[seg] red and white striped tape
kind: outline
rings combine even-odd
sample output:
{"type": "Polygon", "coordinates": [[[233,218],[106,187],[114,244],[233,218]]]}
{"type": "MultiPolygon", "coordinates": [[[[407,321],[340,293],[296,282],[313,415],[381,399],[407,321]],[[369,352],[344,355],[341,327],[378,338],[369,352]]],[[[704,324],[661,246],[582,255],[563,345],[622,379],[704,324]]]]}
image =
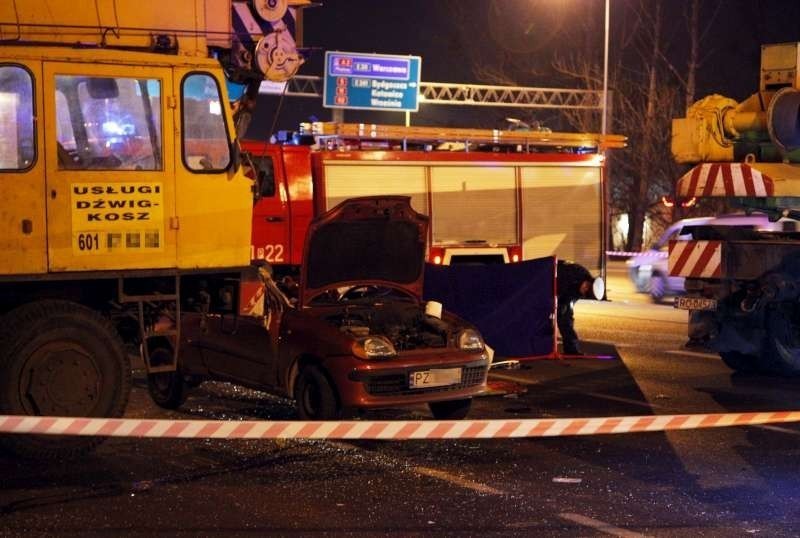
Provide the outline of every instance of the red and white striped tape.
{"type": "Polygon", "coordinates": [[[721,278],[722,270],[722,241],[689,240],[687,241],[669,241],[669,256],[668,263],[670,276],[679,276],[691,278],[721,278]]]}
{"type": "Polygon", "coordinates": [[[760,197],[771,196],[775,190],[773,180],[748,164],[740,163],[706,163],[696,166],[678,180],[677,187],[678,196],[688,197],[739,196],[760,197]]]}
{"type": "Polygon", "coordinates": [[[155,438],[226,439],[351,439],[374,440],[440,439],[519,438],[651,432],[795,422],[800,421],[800,411],[765,412],[639,416],[592,418],[436,421],[231,421],[207,420],[126,419],[26,416],[0,416],[0,433],[155,438]]]}
{"type": "Polygon", "coordinates": [[[668,254],[666,252],[651,250],[649,251],[606,251],[605,254],[609,256],[627,257],[631,257],[635,256],[640,257],[666,258],[668,254]]]}

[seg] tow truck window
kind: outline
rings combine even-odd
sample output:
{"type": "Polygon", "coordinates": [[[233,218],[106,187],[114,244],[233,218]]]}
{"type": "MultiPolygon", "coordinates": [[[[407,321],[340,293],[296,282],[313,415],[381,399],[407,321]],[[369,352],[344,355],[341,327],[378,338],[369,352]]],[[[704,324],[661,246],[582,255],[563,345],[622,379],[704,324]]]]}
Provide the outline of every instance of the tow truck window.
{"type": "Polygon", "coordinates": [[[153,79],[142,79],[56,75],[56,103],[58,164],[60,169],[106,170],[162,170],[161,105],[161,82],[153,79]]]}
{"type": "Polygon", "coordinates": [[[32,79],[28,71],[19,66],[5,65],[0,67],[0,170],[23,170],[28,168],[33,164],[35,157],[35,136],[33,106],[33,94],[32,79]]]}
{"type": "Polygon", "coordinates": [[[215,79],[208,74],[196,73],[184,78],[182,85],[182,110],[183,158],[185,166],[190,170],[197,172],[219,172],[227,169],[231,163],[230,144],[226,127],[219,87],[215,79]]]}

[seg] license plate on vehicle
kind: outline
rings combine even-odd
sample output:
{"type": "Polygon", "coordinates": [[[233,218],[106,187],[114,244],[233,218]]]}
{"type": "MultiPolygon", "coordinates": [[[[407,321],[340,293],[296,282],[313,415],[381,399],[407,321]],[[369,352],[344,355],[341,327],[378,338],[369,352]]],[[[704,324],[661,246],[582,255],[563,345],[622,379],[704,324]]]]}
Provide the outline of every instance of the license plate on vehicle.
{"type": "Polygon", "coordinates": [[[696,297],[686,297],[680,296],[675,299],[674,307],[679,309],[690,310],[717,310],[717,300],[708,298],[696,297]]]}
{"type": "Polygon", "coordinates": [[[462,368],[449,368],[447,369],[435,369],[420,371],[414,371],[409,374],[409,387],[413,389],[446,386],[461,383],[462,368]]]}

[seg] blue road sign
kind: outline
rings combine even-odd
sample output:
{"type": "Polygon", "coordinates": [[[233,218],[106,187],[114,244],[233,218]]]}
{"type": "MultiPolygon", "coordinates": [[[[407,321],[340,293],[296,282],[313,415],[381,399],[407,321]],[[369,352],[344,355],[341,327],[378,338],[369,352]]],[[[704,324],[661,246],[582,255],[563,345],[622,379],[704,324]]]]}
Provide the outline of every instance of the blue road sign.
{"type": "Polygon", "coordinates": [[[340,52],[326,52],[325,60],[324,95],[323,107],[330,108],[409,111],[417,111],[419,106],[418,98],[420,81],[421,58],[416,56],[385,55],[340,52]]]}

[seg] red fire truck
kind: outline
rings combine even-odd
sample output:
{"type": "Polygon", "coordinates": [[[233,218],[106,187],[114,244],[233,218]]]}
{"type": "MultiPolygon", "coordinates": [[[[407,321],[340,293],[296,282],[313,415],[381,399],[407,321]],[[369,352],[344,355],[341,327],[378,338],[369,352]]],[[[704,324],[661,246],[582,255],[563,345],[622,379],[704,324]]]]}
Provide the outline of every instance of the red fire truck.
{"type": "Polygon", "coordinates": [[[358,196],[395,194],[410,196],[415,211],[431,216],[428,261],[440,264],[513,262],[553,255],[578,262],[594,272],[602,271],[605,246],[604,149],[624,147],[626,137],[615,135],[556,133],[548,131],[511,131],[321,123],[305,130],[312,145],[274,144],[244,140],[243,149],[250,153],[259,178],[260,198],[254,209],[251,255],[254,260],[266,260],[279,271],[299,265],[309,220],[345,199],[358,196]]]}

